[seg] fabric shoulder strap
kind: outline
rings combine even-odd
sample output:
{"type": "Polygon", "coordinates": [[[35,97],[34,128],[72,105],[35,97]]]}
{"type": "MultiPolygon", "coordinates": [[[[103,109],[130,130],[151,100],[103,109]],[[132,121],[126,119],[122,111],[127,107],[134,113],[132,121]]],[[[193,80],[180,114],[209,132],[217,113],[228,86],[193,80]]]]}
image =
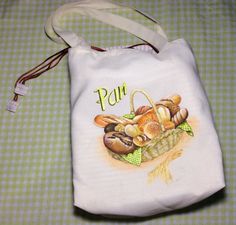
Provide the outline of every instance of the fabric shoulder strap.
{"type": "Polygon", "coordinates": [[[80,1],[66,4],[58,8],[48,19],[45,25],[45,31],[48,36],[53,40],[60,43],[64,42],[72,47],[78,45],[86,45],[84,39],[73,32],[62,28],[60,23],[60,19],[64,16],[73,13],[77,13],[85,16],[89,16],[97,20],[102,22],[113,26],[128,32],[145,41],[157,48],[160,51],[167,42],[167,38],[164,32],[159,24],[151,18],[135,9],[130,8],[118,5],[110,2],[106,0],[82,0],[80,1]],[[155,31],[149,29],[143,25],[122,16],[120,16],[110,12],[106,12],[107,9],[126,9],[138,12],[142,15],[155,23],[155,31]]]}

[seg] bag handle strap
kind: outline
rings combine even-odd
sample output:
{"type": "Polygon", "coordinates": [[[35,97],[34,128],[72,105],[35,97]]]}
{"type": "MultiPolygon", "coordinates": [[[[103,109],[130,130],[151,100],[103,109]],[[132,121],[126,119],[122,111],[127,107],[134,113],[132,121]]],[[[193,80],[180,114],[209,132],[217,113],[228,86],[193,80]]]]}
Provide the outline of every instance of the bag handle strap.
{"type": "MultiPolygon", "coordinates": [[[[13,113],[15,113],[19,105],[19,98],[20,96],[24,96],[28,93],[29,86],[26,86],[26,82],[27,82],[32,79],[34,79],[44,74],[45,74],[45,72],[50,70],[57,66],[64,56],[66,56],[68,52],[69,48],[69,47],[66,48],[54,54],[35,67],[24,73],[16,80],[14,87],[14,96],[12,100],[8,102],[7,106],[7,110],[13,113]]],[[[138,44],[130,46],[124,47],[125,49],[132,48],[130,49],[137,48],[138,48],[142,46],[147,46],[149,45],[144,43],[142,44],[138,44]]],[[[91,46],[91,49],[102,52],[104,52],[107,50],[95,46],[91,46]]],[[[155,51],[157,50],[150,45],[149,47],[155,51]]]]}
{"type": "Polygon", "coordinates": [[[134,9],[118,5],[110,2],[106,0],[82,0],[78,2],[70,3],[66,4],[58,8],[48,19],[45,25],[45,31],[48,36],[54,41],[59,42],[65,42],[70,46],[83,45],[87,45],[83,38],[78,36],[74,32],[63,29],[60,24],[60,20],[62,17],[71,13],[76,13],[82,15],[89,16],[99,21],[113,26],[119,28],[132,34],[150,44],[160,50],[168,41],[166,36],[160,25],[155,21],[149,17],[142,13],[134,9]],[[151,30],[144,26],[136,22],[121,16],[106,11],[104,10],[111,9],[123,9],[121,8],[139,12],[142,15],[155,23],[156,31],[151,30]]]}

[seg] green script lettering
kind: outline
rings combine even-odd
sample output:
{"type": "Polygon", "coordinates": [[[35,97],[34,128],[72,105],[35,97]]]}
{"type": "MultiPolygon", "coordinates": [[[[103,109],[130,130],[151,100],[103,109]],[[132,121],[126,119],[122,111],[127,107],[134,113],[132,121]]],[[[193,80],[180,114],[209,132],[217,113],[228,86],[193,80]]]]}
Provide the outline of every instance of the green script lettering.
{"type": "Polygon", "coordinates": [[[108,92],[107,89],[103,88],[100,88],[96,90],[95,93],[97,92],[99,97],[99,100],[96,102],[101,105],[102,112],[103,111],[105,111],[105,100],[108,92]]]}
{"type": "Polygon", "coordinates": [[[109,105],[113,106],[119,102],[126,94],[127,96],[127,86],[125,82],[124,82],[122,86],[118,86],[118,87],[114,89],[110,92],[105,88],[99,88],[95,91],[93,92],[98,93],[98,97],[99,99],[96,103],[100,104],[102,111],[105,111],[106,105],[106,101],[107,101],[109,105]]]}
{"type": "Polygon", "coordinates": [[[125,82],[124,81],[123,86],[119,86],[118,88],[119,92],[119,99],[121,100],[123,97],[124,96],[127,94],[127,86],[125,82]]]}
{"type": "Polygon", "coordinates": [[[117,102],[116,94],[115,89],[111,92],[110,93],[108,99],[108,101],[109,105],[114,106],[117,102]],[[112,101],[112,95],[114,95],[114,99],[112,101]]]}

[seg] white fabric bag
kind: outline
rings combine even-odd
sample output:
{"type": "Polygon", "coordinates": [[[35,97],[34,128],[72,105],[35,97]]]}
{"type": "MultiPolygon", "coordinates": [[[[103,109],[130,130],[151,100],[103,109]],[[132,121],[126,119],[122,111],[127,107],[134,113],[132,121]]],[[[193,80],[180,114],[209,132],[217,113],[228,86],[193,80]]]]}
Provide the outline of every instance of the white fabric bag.
{"type": "Polygon", "coordinates": [[[156,31],[150,30],[142,25],[130,20],[106,11],[106,9],[123,7],[104,1],[81,1],[62,6],[52,14],[47,23],[45,29],[48,35],[56,41],[63,41],[70,45],[69,54],[69,67],[71,79],[71,129],[73,168],[74,205],[94,214],[137,216],[147,216],[184,207],[199,201],[213,194],[225,186],[223,172],[221,150],[206,96],[203,89],[198,75],[194,57],[188,44],[182,39],[168,42],[166,37],[160,26],[156,24],[156,31]],[[72,32],[61,28],[59,18],[71,12],[87,15],[106,23],[127,31],[152,45],[159,53],[155,52],[150,46],[133,48],[115,48],[101,52],[91,49],[84,40],[72,32]],[[55,33],[60,37],[56,38],[55,33]]]}

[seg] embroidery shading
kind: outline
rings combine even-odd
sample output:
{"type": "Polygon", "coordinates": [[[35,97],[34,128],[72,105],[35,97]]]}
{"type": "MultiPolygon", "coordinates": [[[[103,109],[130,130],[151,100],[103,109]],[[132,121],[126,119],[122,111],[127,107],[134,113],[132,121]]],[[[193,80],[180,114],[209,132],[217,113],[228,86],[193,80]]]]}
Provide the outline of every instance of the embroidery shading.
{"type": "Polygon", "coordinates": [[[181,156],[182,150],[173,149],[181,139],[184,132],[191,136],[194,136],[193,130],[187,121],[188,115],[188,109],[180,107],[181,99],[181,95],[174,95],[156,102],[155,103],[144,90],[135,89],[131,92],[130,99],[130,113],[122,116],[118,116],[111,114],[103,114],[97,115],[94,119],[95,124],[100,127],[104,128],[103,142],[109,153],[112,157],[123,162],[138,166],[145,162],[150,161],[162,155],[162,159],[158,166],[149,173],[149,181],[153,181],[158,176],[166,182],[171,181],[172,177],[168,167],[171,161],[181,156]],[[151,106],[139,106],[136,111],[134,108],[134,97],[136,93],[142,93],[148,100],[151,106]]]}

